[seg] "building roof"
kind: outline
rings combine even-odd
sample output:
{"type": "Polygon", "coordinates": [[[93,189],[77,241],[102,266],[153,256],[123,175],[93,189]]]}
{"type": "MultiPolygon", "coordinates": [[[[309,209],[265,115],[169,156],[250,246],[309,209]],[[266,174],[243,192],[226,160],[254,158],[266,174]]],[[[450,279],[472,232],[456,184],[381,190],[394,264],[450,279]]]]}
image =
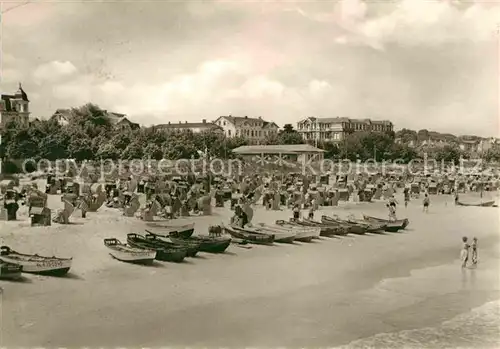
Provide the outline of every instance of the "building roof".
{"type": "Polygon", "coordinates": [[[286,154],[307,153],[322,153],[326,151],[315,147],[308,144],[300,144],[296,145],[265,145],[245,146],[241,146],[232,150],[237,154],[259,154],[264,153],[271,154],[288,153],[286,154]]]}
{"type": "Polygon", "coordinates": [[[269,128],[273,126],[277,128],[279,128],[277,124],[273,122],[265,121],[267,120],[262,119],[262,117],[254,118],[246,116],[242,117],[241,117],[229,115],[227,116],[220,116],[219,119],[222,117],[226,119],[235,125],[235,126],[239,126],[246,122],[262,122],[263,124],[262,128],[269,128]]]}
{"type": "Polygon", "coordinates": [[[24,90],[22,88],[21,83],[19,83],[19,87],[18,90],[15,95],[16,98],[20,98],[24,101],[25,101],[29,102],[28,97],[24,90]]]}
{"type": "Polygon", "coordinates": [[[180,123],[176,123],[160,124],[156,125],[153,127],[164,129],[186,129],[197,128],[216,129],[222,129],[221,127],[213,123],[209,122],[197,122],[193,123],[183,122],[185,123],[178,122],[180,123]]]}
{"type": "Polygon", "coordinates": [[[300,123],[304,122],[308,120],[316,121],[322,123],[344,123],[342,122],[350,123],[357,122],[355,123],[375,124],[379,124],[388,125],[392,124],[392,122],[388,120],[372,120],[367,118],[363,119],[356,119],[344,117],[322,118],[312,117],[310,117],[306,119],[299,122],[300,123]]]}

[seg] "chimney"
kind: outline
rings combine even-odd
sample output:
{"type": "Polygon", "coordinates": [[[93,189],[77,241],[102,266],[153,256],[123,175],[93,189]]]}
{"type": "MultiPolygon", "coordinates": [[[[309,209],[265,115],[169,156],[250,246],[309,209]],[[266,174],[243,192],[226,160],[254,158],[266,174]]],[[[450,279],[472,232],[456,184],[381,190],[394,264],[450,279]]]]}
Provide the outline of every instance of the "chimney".
{"type": "Polygon", "coordinates": [[[169,125],[172,123],[169,121],[168,124],[169,125]]]}
{"type": "Polygon", "coordinates": [[[259,119],[262,120],[262,118],[263,117],[259,116],[259,119]]]}
{"type": "Polygon", "coordinates": [[[206,123],[206,119],[202,119],[202,123],[205,124],[206,123]]]}
{"type": "Polygon", "coordinates": [[[248,119],[248,116],[243,117],[246,119],[248,119]]]}
{"type": "Polygon", "coordinates": [[[189,122],[185,121],[185,125],[186,124],[189,122]]]}
{"type": "Polygon", "coordinates": [[[181,120],[180,122],[179,120],[179,124],[182,124],[181,120]]]}

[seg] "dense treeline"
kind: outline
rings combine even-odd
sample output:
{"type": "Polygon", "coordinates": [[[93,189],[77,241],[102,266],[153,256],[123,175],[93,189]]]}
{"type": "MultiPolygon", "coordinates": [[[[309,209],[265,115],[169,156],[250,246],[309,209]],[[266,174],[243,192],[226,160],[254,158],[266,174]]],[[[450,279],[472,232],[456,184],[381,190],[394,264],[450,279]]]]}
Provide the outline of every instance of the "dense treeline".
{"type": "MultiPolygon", "coordinates": [[[[108,118],[106,112],[95,105],[88,104],[71,110],[71,118],[66,125],[61,125],[53,118],[46,120],[37,120],[24,125],[13,122],[6,125],[2,135],[1,156],[4,161],[11,159],[45,159],[52,160],[72,158],[78,161],[108,159],[162,159],[199,158],[206,150],[212,157],[223,158],[231,158],[233,148],[248,144],[244,138],[227,138],[223,135],[212,132],[206,132],[195,134],[189,131],[177,132],[157,129],[153,127],[136,129],[115,127],[108,118]]],[[[325,158],[360,160],[374,159],[378,161],[398,159],[405,162],[423,155],[408,145],[395,142],[395,132],[379,133],[358,132],[350,134],[342,143],[320,142],[315,145],[326,150],[325,158]]],[[[292,124],[287,124],[279,133],[266,139],[264,144],[300,144],[304,142],[299,133],[294,130],[292,124]]],[[[424,150],[429,156],[439,161],[458,161],[463,154],[456,144],[424,150]]],[[[489,154],[492,160],[498,159],[500,153],[497,149],[489,154]]]]}

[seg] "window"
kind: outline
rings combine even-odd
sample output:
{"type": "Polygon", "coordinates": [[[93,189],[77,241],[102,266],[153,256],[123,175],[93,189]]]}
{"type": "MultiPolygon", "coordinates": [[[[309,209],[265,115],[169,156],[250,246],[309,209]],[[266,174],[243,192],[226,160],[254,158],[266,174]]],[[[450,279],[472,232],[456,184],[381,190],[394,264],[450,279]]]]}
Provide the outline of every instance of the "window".
{"type": "Polygon", "coordinates": [[[231,130],[228,130],[228,136],[231,136],[231,130]]]}
{"type": "Polygon", "coordinates": [[[224,120],[223,125],[226,126],[226,121],[225,122],[224,120]]]}

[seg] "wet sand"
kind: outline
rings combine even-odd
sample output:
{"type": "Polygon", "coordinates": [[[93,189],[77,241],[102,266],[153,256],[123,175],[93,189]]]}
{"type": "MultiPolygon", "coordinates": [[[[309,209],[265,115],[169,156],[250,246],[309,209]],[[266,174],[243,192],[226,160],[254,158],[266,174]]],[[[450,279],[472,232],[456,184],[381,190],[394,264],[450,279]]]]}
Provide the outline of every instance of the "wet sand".
{"type": "MultiPolygon", "coordinates": [[[[410,225],[404,232],[322,239],[311,243],[280,244],[243,249],[233,245],[222,255],[201,254],[180,264],[158,262],[152,267],[130,265],[111,259],[101,239],[115,236],[125,242],[127,232],[144,232],[144,223],[137,219],[120,216],[118,211],[105,208],[96,213],[89,213],[86,219],[73,218],[74,225],[30,228],[25,216],[18,222],[0,222],[0,241],[21,252],[74,257],[72,270],[67,278],[42,277],[25,274],[24,282],[0,282],[2,289],[2,347],[34,346],[52,347],[169,346],[214,347],[272,346],[301,347],[338,346],[378,334],[434,326],[489,301],[500,299],[499,276],[500,272],[498,208],[454,207],[452,196],[432,197],[430,213],[422,213],[421,200],[411,202],[408,208],[398,207],[398,217],[409,217],[410,225]],[[458,260],[462,235],[479,238],[479,264],[477,269],[461,270],[458,260]]],[[[386,217],[384,203],[348,204],[335,208],[326,208],[315,214],[359,215],[363,213],[386,217]]],[[[208,226],[228,220],[229,209],[215,209],[213,217],[193,217],[198,231],[205,233],[208,226]]],[[[255,222],[289,218],[289,211],[268,211],[257,207],[254,217],[255,222]]],[[[51,208],[57,204],[58,197],[51,197],[51,208]]]]}

